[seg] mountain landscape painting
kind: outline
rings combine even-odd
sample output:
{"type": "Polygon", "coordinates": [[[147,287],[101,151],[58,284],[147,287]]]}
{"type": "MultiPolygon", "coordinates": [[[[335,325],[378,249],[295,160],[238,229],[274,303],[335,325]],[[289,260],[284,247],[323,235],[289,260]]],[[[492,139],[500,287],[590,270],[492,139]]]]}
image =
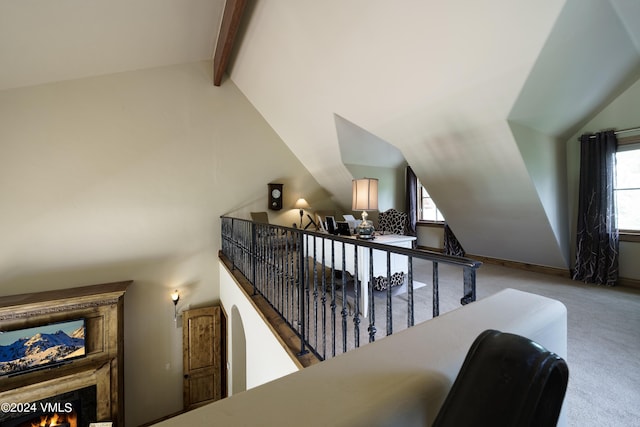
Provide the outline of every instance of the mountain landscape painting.
{"type": "Polygon", "coordinates": [[[85,355],[85,328],[84,319],[41,326],[32,328],[0,333],[0,375],[9,375],[32,370],[45,366],[61,363],[85,355]]]}

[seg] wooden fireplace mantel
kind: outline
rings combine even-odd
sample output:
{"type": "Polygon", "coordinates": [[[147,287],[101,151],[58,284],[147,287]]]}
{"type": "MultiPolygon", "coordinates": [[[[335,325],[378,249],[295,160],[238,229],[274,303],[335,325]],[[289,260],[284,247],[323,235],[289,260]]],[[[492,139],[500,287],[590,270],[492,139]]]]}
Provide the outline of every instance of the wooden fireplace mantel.
{"type": "Polygon", "coordinates": [[[113,421],[115,427],[124,426],[123,313],[123,298],[127,288],[133,281],[119,282],[26,294],[0,297],[0,331],[7,331],[75,319],[85,318],[85,339],[86,357],[74,360],[65,365],[14,376],[0,378],[0,402],[32,402],[91,385],[96,385],[97,401],[97,421],[113,421]]]}

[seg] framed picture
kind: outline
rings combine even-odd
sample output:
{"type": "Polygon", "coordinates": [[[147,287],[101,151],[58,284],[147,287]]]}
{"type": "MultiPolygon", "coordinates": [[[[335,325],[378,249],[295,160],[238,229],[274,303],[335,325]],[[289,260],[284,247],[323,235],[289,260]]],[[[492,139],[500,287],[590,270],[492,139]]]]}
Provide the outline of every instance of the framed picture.
{"type": "Polygon", "coordinates": [[[337,222],[337,234],[345,236],[351,236],[351,232],[349,224],[347,221],[341,221],[337,222]]]}
{"type": "Polygon", "coordinates": [[[335,234],[336,232],[336,225],[335,218],[332,216],[326,216],[325,218],[327,230],[330,234],[335,234]]]}
{"type": "Polygon", "coordinates": [[[344,214],[346,215],[343,215],[344,220],[349,224],[349,227],[351,231],[352,234],[356,228],[361,222],[362,221],[357,219],[352,215],[344,214]]]}

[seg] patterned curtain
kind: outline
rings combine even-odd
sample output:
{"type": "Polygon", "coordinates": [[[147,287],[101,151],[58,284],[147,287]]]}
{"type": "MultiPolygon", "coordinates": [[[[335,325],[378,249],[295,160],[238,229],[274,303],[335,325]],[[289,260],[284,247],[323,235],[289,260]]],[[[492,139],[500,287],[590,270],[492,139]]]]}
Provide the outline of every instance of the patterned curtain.
{"type": "Polygon", "coordinates": [[[614,286],[618,277],[619,236],[617,227],[615,205],[614,189],[615,173],[615,156],[617,145],[617,140],[614,131],[604,131],[595,135],[585,134],[580,137],[581,150],[579,199],[576,247],[576,264],[572,279],[586,282],[609,286],[614,286]]]}
{"type": "Polygon", "coordinates": [[[448,255],[458,256],[462,257],[465,256],[465,251],[449,226],[447,222],[445,222],[444,227],[444,253],[448,255]]]}
{"type": "Polygon", "coordinates": [[[406,211],[408,216],[407,227],[407,234],[413,236],[417,235],[416,227],[417,221],[417,178],[410,166],[407,166],[406,171],[406,196],[405,198],[406,204],[405,213],[406,211]]]}

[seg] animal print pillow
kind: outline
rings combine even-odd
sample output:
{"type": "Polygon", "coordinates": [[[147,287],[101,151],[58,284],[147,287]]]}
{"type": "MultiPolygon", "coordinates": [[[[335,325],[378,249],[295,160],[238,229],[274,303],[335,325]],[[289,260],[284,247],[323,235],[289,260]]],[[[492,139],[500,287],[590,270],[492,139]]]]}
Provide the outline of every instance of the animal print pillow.
{"type": "Polygon", "coordinates": [[[379,214],[379,227],[380,231],[393,234],[399,234],[403,235],[406,233],[407,215],[406,213],[398,211],[394,209],[390,209],[386,211],[379,214]]]}
{"type": "MultiPolygon", "coordinates": [[[[400,286],[404,284],[405,274],[404,272],[396,272],[391,275],[390,282],[392,287],[400,286]]],[[[374,278],[373,289],[379,291],[387,289],[387,276],[378,276],[374,278]]]]}

